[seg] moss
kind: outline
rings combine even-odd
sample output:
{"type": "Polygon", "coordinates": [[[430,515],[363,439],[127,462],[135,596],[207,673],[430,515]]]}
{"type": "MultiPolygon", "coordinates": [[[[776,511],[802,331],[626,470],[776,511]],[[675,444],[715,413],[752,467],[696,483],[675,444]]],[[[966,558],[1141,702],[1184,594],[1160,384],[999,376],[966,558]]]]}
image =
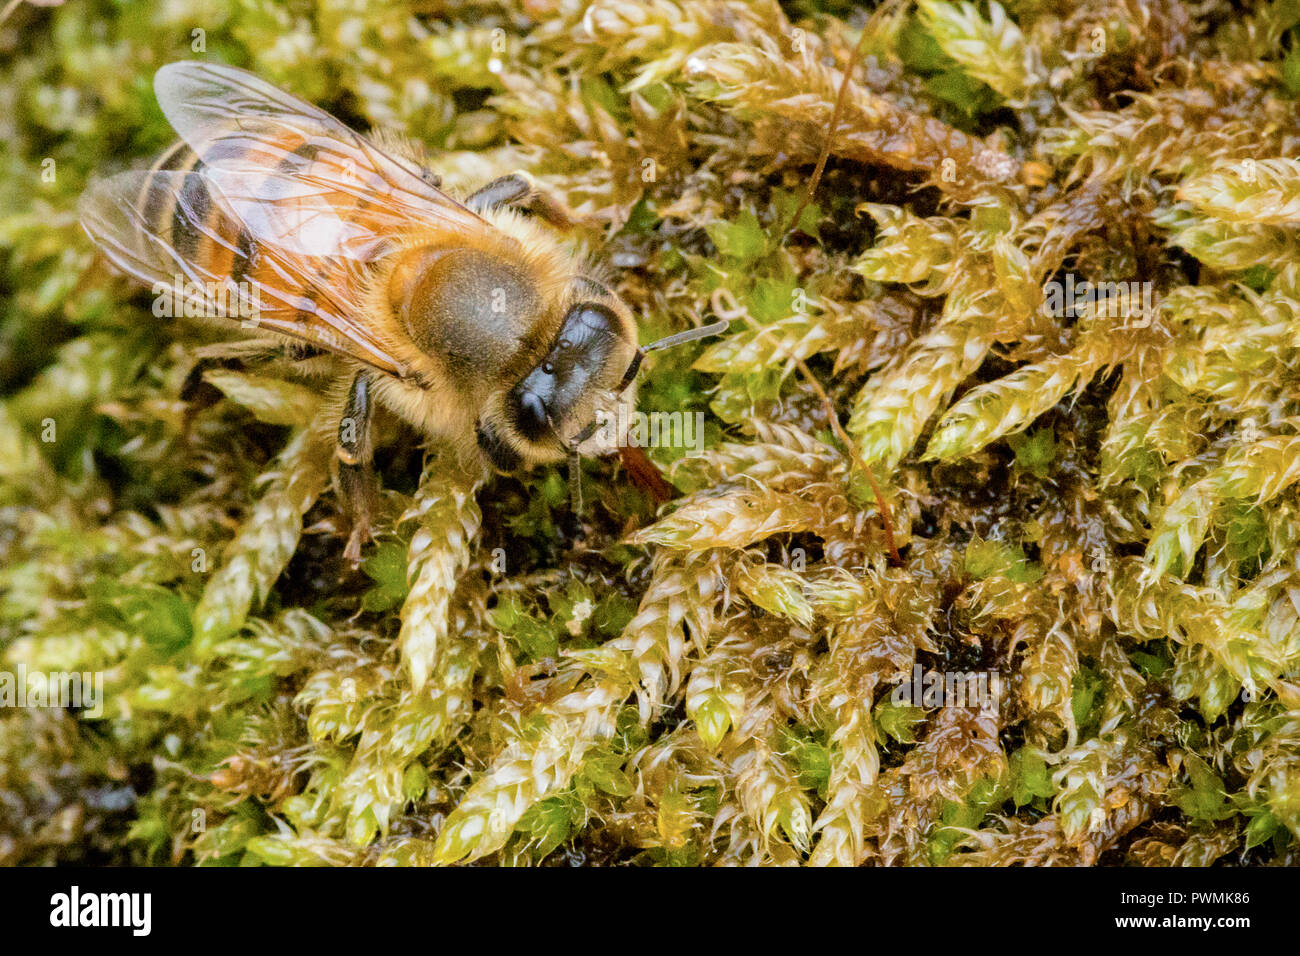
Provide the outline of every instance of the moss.
{"type": "Polygon", "coordinates": [[[1228,4],[884,2],[868,13],[846,3],[715,0],[473,2],[216,0],[200,5],[73,0],[16,6],[0,36],[0,673],[102,673],[105,709],[0,708],[0,863],[272,865],[583,864],[1294,864],[1300,857],[1300,324],[1296,4],[1228,4]],[[364,564],[350,568],[316,393],[253,369],[209,373],[210,404],[177,398],[208,331],[153,319],[146,295],[106,273],[75,223],[75,201],[90,178],[144,160],[172,137],[149,86],[158,64],[195,56],[243,65],[360,126],[396,127],[424,146],[434,169],[457,188],[524,165],[604,230],[590,235],[649,339],[728,316],[727,335],[647,358],[641,408],[703,415],[703,449],[651,448],[678,495],[659,509],[612,459],[583,463],[584,518],[570,514],[565,473],[554,468],[477,484],[443,450],[389,421],[378,436],[383,491],[364,564]],[[992,697],[938,707],[912,693],[931,676],[991,679],[992,697]],[[808,186],[823,144],[830,158],[815,193],[808,186]]]}

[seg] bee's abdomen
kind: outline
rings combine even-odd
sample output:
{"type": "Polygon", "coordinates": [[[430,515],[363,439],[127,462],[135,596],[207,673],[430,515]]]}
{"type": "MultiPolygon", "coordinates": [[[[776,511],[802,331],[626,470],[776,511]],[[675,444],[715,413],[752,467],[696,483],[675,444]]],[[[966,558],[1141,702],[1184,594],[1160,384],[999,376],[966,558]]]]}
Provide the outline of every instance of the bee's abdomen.
{"type": "Polygon", "coordinates": [[[182,261],[196,265],[200,271],[219,279],[229,277],[238,280],[255,254],[255,242],[240,225],[221,213],[209,192],[209,182],[200,175],[184,177],[180,190],[152,188],[158,173],[202,173],[203,166],[197,155],[182,142],[178,142],[161,154],[149,171],[137,205],[150,232],[173,249],[182,261]]]}
{"type": "MultiPolygon", "coordinates": [[[[262,250],[253,234],[222,199],[203,161],[183,142],[178,142],[161,154],[148,173],[137,204],[147,230],[170,247],[181,261],[192,265],[200,275],[218,284],[230,279],[237,284],[247,282],[258,290],[275,290],[277,295],[259,297],[262,314],[303,323],[315,306],[314,287],[328,287],[332,281],[342,279],[339,261],[327,256],[320,256],[309,273],[291,276],[262,250]],[[182,178],[179,187],[165,189],[151,188],[156,176],[163,173],[196,173],[182,178]]],[[[298,163],[311,155],[311,144],[290,142],[275,145],[298,163]]],[[[348,208],[339,210],[340,216],[359,214],[367,202],[360,197],[346,197],[348,208]]],[[[226,143],[217,162],[239,163],[239,159],[226,143]]],[[[240,172],[243,182],[257,177],[244,171],[257,166],[246,162],[240,172]]],[[[250,151],[261,147],[249,145],[250,151]]]]}

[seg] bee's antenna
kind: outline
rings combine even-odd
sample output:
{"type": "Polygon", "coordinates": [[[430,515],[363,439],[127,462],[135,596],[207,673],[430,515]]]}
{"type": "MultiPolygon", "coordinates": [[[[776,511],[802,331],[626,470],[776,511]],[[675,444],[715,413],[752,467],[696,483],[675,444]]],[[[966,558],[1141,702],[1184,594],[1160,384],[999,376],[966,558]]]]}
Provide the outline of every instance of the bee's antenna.
{"type": "Polygon", "coordinates": [[[727,318],[701,327],[690,329],[662,338],[643,347],[639,350],[646,353],[673,347],[691,341],[726,331],[732,319],[727,318]]]}
{"type": "Polygon", "coordinates": [[[635,377],[646,354],[652,351],[667,349],[691,341],[726,331],[730,324],[731,319],[722,319],[708,325],[673,334],[655,341],[647,345],[638,347],[632,361],[621,382],[615,391],[619,395],[628,388],[635,377]]]}

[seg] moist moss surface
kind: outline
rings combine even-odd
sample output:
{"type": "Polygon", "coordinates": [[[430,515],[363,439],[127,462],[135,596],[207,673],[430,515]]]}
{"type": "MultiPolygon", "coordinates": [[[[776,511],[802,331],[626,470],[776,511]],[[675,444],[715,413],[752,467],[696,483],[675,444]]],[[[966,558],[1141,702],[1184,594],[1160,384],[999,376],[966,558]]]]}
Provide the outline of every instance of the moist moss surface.
{"type": "Polygon", "coordinates": [[[0,706],[0,864],[1101,865],[1295,865],[1300,858],[1300,151],[1300,4],[1114,0],[858,4],[721,0],[446,2],[431,0],[73,0],[13,8],[0,37],[0,674],[102,674],[104,709],[0,706]],[[178,394],[209,331],[152,316],[150,295],[107,272],[76,222],[76,200],[90,179],[144,163],[173,138],[150,85],[161,64],[191,57],[240,65],[363,128],[403,132],[458,191],[524,167],[594,223],[581,235],[639,319],[644,341],[726,316],[728,334],[649,356],[642,374],[641,410],[700,415],[702,453],[664,443],[648,451],[678,492],[659,508],[612,458],[583,463],[584,518],[573,518],[563,468],[477,483],[419,434],[381,422],[378,537],[353,570],[313,389],[255,367],[208,376],[215,404],[188,408],[178,394]],[[843,88],[824,175],[806,194],[843,88]]]}

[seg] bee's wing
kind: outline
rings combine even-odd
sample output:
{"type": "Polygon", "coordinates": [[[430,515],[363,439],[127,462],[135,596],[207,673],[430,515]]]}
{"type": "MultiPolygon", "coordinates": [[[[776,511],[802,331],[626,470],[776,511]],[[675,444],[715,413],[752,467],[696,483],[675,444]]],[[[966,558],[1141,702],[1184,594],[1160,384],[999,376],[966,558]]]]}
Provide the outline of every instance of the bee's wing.
{"type": "Polygon", "coordinates": [[[251,327],[268,329],[355,359],[390,374],[404,375],[402,364],[389,353],[354,307],[360,278],[340,260],[304,256],[258,240],[203,171],[153,170],[123,173],[91,184],[79,204],[80,223],[97,246],[119,269],[143,283],[172,292],[179,283],[181,296],[172,295],[174,314],[199,314],[245,321],[251,327]],[[197,310],[180,312],[188,302],[197,310]],[[232,303],[235,288],[243,296],[232,303]]]}
{"type": "Polygon", "coordinates": [[[366,262],[382,250],[386,238],[415,225],[475,235],[494,227],[427,181],[414,163],[389,155],[327,113],[279,89],[246,71],[218,64],[184,61],[163,66],[155,75],[155,93],[165,116],[206,167],[205,171],[256,240],[299,255],[338,256],[366,262]]]}

